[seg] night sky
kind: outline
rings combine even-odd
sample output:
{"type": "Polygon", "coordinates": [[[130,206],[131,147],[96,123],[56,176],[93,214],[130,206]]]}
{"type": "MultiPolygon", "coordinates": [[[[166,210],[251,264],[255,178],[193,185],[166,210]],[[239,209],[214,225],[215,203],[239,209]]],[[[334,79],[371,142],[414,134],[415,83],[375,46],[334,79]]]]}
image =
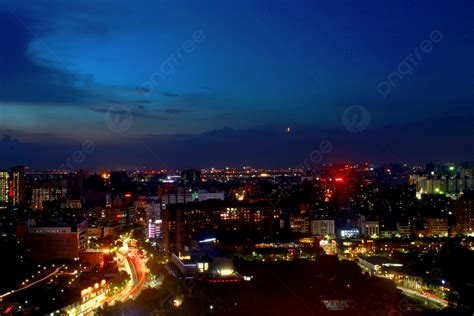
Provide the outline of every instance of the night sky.
{"type": "Polygon", "coordinates": [[[314,162],[315,151],[328,144],[317,162],[367,161],[378,162],[460,162],[474,158],[474,1],[384,1],[249,1],[179,1],[62,1],[48,0],[28,1],[2,0],[0,7],[0,169],[23,163],[35,168],[58,168],[66,165],[69,169],[151,167],[267,166],[294,167],[314,162]]]}

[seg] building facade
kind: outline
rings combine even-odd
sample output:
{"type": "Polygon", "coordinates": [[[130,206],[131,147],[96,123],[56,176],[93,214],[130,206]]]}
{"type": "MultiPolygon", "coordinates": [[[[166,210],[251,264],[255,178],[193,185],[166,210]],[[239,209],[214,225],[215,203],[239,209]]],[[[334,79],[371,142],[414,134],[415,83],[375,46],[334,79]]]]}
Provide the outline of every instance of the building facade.
{"type": "Polygon", "coordinates": [[[0,203],[7,203],[9,200],[9,172],[6,170],[0,170],[0,203]]]}
{"type": "Polygon", "coordinates": [[[17,166],[10,169],[9,184],[9,201],[13,206],[19,205],[22,201],[23,203],[25,185],[24,181],[25,175],[25,166],[17,166]]]}
{"type": "Polygon", "coordinates": [[[335,221],[333,220],[314,220],[312,221],[311,222],[311,234],[317,236],[329,236],[333,238],[335,237],[335,221]]]}

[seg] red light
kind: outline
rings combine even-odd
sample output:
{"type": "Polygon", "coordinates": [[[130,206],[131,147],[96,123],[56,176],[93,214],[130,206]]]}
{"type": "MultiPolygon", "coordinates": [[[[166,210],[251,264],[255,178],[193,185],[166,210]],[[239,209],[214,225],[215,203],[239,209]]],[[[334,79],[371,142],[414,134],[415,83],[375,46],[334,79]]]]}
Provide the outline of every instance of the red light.
{"type": "Polygon", "coordinates": [[[116,218],[122,218],[122,214],[118,214],[117,213],[116,218]]]}
{"type": "Polygon", "coordinates": [[[131,193],[126,193],[125,196],[126,198],[130,198],[131,197],[131,193]]]}
{"type": "Polygon", "coordinates": [[[335,178],[335,181],[337,182],[341,182],[344,180],[341,178],[335,178]]]}

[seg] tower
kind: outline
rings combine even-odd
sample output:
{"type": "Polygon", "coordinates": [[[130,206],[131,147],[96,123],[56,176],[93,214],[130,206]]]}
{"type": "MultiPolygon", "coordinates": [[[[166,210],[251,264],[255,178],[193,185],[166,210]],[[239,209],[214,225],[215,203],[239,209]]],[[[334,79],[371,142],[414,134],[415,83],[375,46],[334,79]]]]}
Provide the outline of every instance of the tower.
{"type": "Polygon", "coordinates": [[[24,186],[25,188],[24,182],[25,166],[17,166],[10,169],[9,190],[9,201],[14,206],[18,205],[23,202],[24,192],[24,186]]]}

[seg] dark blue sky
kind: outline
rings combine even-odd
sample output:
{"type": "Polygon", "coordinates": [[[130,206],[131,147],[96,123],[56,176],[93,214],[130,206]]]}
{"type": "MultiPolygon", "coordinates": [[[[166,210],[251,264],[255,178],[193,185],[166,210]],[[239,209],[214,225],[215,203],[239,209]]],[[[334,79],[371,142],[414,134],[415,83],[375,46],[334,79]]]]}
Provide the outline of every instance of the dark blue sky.
{"type": "Polygon", "coordinates": [[[323,161],[460,161],[473,159],[474,75],[474,1],[395,1],[195,1],[69,1],[41,0],[30,2],[3,0],[0,7],[0,167],[23,163],[37,168],[62,166],[86,142],[94,142],[95,148],[82,159],[76,159],[74,168],[152,166],[195,167],[232,165],[293,166],[304,164],[325,139],[332,143],[331,151],[324,154],[323,161]]]}

